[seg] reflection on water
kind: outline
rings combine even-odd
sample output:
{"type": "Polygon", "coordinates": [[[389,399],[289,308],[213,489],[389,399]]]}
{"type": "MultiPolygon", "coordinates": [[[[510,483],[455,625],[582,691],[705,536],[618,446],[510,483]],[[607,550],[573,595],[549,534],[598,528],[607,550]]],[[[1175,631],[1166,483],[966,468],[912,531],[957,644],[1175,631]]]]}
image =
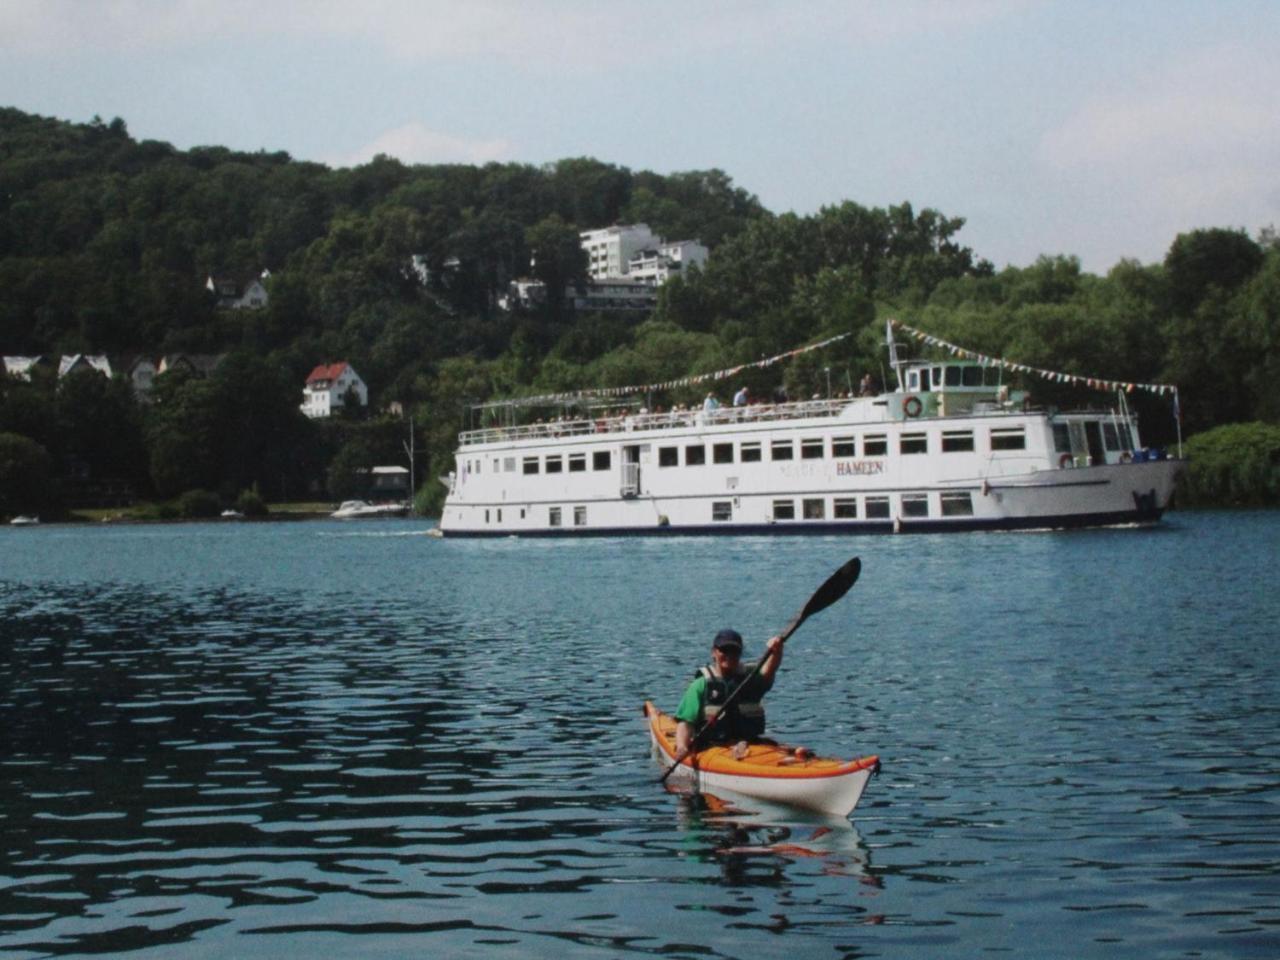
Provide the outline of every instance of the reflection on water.
{"type": "Polygon", "coordinates": [[[830,754],[881,753],[886,764],[849,824],[750,802],[666,793],[658,784],[639,707],[645,697],[674,702],[716,628],[734,623],[756,644],[783,623],[851,549],[840,539],[466,544],[425,539],[411,523],[355,528],[326,524],[22,531],[42,540],[4,538],[0,588],[0,948],[11,958],[149,950],[148,955],[313,957],[319,953],[466,956],[953,956],[996,950],[1055,956],[1271,956],[1280,917],[1279,664],[1273,648],[1280,603],[1258,584],[1280,545],[1276,518],[1192,517],[1161,531],[1050,536],[886,538],[857,543],[865,573],[851,596],[797,633],[769,707],[772,727],[830,754]]]}

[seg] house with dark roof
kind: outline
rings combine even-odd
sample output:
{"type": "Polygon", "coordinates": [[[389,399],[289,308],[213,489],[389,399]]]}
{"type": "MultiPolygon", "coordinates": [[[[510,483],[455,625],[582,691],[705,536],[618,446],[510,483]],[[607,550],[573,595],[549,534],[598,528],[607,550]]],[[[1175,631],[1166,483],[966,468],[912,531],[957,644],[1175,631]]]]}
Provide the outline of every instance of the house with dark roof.
{"type": "Polygon", "coordinates": [[[271,274],[264,270],[260,275],[246,278],[223,275],[209,275],[205,286],[216,298],[216,306],[221,309],[264,309],[268,303],[268,295],[265,285],[265,279],[271,274]]]}

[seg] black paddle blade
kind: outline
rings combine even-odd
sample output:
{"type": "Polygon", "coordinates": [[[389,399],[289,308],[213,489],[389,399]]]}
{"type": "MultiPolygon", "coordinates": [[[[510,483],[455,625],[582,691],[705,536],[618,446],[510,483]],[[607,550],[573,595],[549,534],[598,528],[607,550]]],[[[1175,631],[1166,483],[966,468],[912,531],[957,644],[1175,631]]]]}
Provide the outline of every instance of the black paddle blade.
{"type": "Polygon", "coordinates": [[[814,593],[804,607],[780,635],[784,641],[808,618],[831,605],[844,596],[860,576],[861,565],[860,558],[854,557],[832,574],[814,593]]]}

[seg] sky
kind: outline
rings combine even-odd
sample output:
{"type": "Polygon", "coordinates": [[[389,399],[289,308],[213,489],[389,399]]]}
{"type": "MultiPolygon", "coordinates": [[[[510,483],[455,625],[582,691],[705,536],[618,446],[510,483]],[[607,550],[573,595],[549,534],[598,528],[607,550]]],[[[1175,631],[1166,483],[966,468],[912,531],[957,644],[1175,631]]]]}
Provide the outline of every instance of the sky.
{"type": "Polygon", "coordinates": [[[1159,263],[1178,233],[1205,227],[1243,228],[1252,236],[1280,219],[1280,0],[690,0],[669,4],[572,0],[0,0],[0,105],[74,122],[121,117],[137,139],[290,153],[294,158],[350,167],[383,152],[409,163],[544,163],[579,156],[658,174],[719,167],[772,211],[805,214],[848,200],[873,208],[906,202],[967,220],[957,239],[999,267],[1031,265],[1041,255],[1076,255],[1088,272],[1103,274],[1123,258],[1159,263]]]}

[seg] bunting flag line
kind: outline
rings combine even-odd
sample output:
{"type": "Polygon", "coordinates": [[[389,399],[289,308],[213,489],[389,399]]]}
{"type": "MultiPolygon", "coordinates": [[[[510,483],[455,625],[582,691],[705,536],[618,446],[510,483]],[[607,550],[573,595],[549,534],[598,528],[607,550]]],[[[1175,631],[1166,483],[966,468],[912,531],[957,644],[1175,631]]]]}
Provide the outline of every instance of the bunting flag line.
{"type": "Polygon", "coordinates": [[[479,405],[485,407],[529,406],[561,403],[580,399],[637,395],[655,391],[694,385],[709,381],[726,379],[748,369],[763,368],[784,360],[825,347],[851,336],[851,333],[842,333],[817,343],[795,349],[758,361],[742,364],[714,372],[696,375],[658,383],[607,388],[597,388],[527,397],[521,397],[479,405]]]}
{"type": "Polygon", "coordinates": [[[1030,366],[1001,358],[993,357],[961,347],[922,331],[892,318],[889,322],[895,327],[914,337],[917,341],[949,351],[952,355],[1013,371],[1033,374],[1060,383],[1086,386],[1095,389],[1131,393],[1135,390],[1142,390],[1161,395],[1172,395],[1176,406],[1178,393],[1176,385],[1166,384],[1150,384],[1127,382],[1060,372],[1030,366]]]}

